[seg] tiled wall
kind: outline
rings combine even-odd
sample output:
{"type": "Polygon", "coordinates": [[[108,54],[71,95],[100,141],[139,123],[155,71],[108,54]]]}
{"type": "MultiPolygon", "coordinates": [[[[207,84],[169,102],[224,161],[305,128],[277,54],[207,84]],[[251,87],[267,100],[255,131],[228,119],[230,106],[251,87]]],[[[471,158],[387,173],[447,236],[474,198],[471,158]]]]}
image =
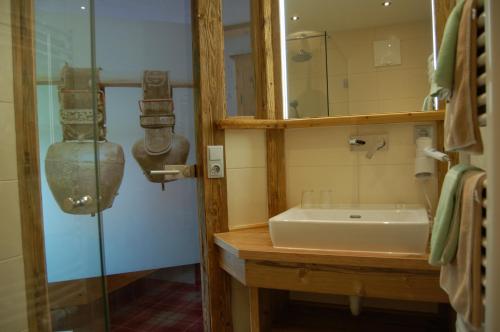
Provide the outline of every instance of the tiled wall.
{"type": "MultiPolygon", "coordinates": [[[[386,125],[348,126],[299,129],[289,129],[285,130],[287,186],[287,206],[292,207],[300,204],[302,191],[307,190],[332,190],[334,203],[350,204],[363,203],[377,203],[426,204],[426,193],[435,209],[437,199],[437,181],[435,176],[424,182],[417,181],[414,176],[415,149],[414,124],[392,124],[386,125]],[[348,143],[348,138],[353,135],[368,135],[371,134],[388,134],[388,150],[376,152],[372,159],[367,159],[364,152],[351,152],[348,143]]],[[[227,130],[226,135],[226,150],[229,220],[230,228],[261,223],[267,221],[266,184],[266,150],[264,130],[227,130]]]]}
{"type": "Polygon", "coordinates": [[[414,176],[415,147],[414,134],[414,124],[395,124],[387,125],[352,126],[285,130],[287,177],[287,203],[288,207],[300,205],[302,190],[332,190],[334,203],[348,204],[365,203],[401,203],[412,204],[416,203],[425,204],[425,192],[435,206],[437,193],[435,176],[425,183],[418,182],[414,176]],[[388,134],[388,151],[379,151],[370,159],[366,158],[366,152],[351,152],[348,142],[348,138],[353,135],[368,135],[371,134],[388,134]]]}
{"type": "MultiPolygon", "coordinates": [[[[430,92],[427,75],[427,60],[432,51],[432,39],[431,24],[428,20],[374,28],[336,32],[329,32],[330,37],[327,41],[328,81],[330,114],[339,115],[377,113],[410,112],[420,110],[425,96],[430,92]],[[374,67],[373,41],[388,40],[397,37],[400,41],[401,65],[374,67]]],[[[289,100],[299,99],[299,108],[321,109],[323,100],[326,99],[326,88],[324,70],[324,49],[317,46],[316,38],[309,39],[309,44],[300,46],[312,52],[314,58],[305,62],[295,62],[288,58],[289,100]],[[307,97],[309,90],[314,91],[316,103],[318,107],[311,107],[307,97]],[[323,91],[323,98],[316,91],[323,91]]],[[[289,54],[297,51],[297,45],[287,44],[289,54]]],[[[309,109],[301,112],[315,112],[309,109]]],[[[312,113],[308,116],[318,116],[312,113]]]]}
{"type": "Polygon", "coordinates": [[[16,157],[14,114],[13,99],[12,48],[10,22],[10,1],[0,1],[0,142],[0,209],[1,213],[0,224],[0,331],[22,331],[27,330],[26,302],[25,297],[24,268],[23,264],[20,220],[16,157]]]}
{"type": "Polygon", "coordinates": [[[264,130],[226,130],[226,145],[225,147],[227,179],[228,201],[229,227],[233,229],[247,225],[263,223],[267,221],[268,217],[267,206],[267,182],[266,159],[266,135],[264,130]]]}

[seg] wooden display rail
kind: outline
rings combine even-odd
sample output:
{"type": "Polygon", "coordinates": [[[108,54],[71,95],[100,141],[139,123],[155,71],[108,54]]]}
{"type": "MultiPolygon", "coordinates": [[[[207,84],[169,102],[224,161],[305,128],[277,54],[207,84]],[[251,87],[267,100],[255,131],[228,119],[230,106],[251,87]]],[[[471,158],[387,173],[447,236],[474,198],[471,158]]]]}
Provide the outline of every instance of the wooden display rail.
{"type": "Polygon", "coordinates": [[[288,249],[273,248],[267,227],[252,229],[215,234],[215,242],[219,249],[219,263],[221,268],[252,290],[261,288],[344,295],[354,295],[366,297],[446,303],[449,299],[439,285],[439,269],[431,266],[427,262],[427,255],[405,254],[392,254],[361,252],[288,249]]]}
{"type": "Polygon", "coordinates": [[[295,119],[280,120],[278,119],[257,119],[253,117],[232,117],[217,121],[216,125],[221,129],[276,129],[299,128],[322,127],[349,125],[383,124],[394,123],[423,122],[440,121],[444,121],[444,111],[430,111],[428,112],[392,113],[382,114],[358,115],[347,116],[295,119]]]}

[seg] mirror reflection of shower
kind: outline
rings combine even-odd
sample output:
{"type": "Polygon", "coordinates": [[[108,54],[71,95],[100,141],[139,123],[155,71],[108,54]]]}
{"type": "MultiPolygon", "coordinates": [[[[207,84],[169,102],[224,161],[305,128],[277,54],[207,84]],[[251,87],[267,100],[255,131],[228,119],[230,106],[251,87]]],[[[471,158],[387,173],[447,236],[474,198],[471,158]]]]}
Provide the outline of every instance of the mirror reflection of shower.
{"type": "Polygon", "coordinates": [[[287,55],[290,61],[287,61],[288,72],[293,74],[294,79],[289,82],[288,98],[289,102],[289,118],[321,117],[329,115],[328,86],[327,47],[327,40],[328,36],[326,32],[313,31],[309,30],[307,31],[300,31],[289,34],[286,39],[287,45],[287,55]]]}

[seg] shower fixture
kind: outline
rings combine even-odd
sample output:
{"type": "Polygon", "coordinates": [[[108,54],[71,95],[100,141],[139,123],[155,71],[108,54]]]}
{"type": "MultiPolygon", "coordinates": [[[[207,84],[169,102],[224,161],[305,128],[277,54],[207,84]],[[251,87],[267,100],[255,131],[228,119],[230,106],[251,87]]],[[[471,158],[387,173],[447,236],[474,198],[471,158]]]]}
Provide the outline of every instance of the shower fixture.
{"type": "Polygon", "coordinates": [[[307,30],[308,31],[300,31],[292,33],[287,36],[287,41],[293,41],[295,40],[300,41],[300,49],[296,53],[291,56],[291,59],[295,62],[306,62],[310,60],[313,55],[310,50],[309,40],[310,38],[319,37],[327,37],[326,32],[311,31],[307,30]]]}
{"type": "Polygon", "coordinates": [[[312,58],[312,54],[309,52],[303,49],[300,49],[299,52],[293,55],[292,56],[292,60],[296,62],[304,62],[308,61],[312,58]]]}

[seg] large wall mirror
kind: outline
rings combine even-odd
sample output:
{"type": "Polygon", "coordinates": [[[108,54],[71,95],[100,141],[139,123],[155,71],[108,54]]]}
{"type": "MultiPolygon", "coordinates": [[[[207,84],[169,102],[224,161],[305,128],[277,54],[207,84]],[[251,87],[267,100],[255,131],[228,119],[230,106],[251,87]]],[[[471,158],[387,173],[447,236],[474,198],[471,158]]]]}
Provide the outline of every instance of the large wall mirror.
{"type": "Polygon", "coordinates": [[[281,34],[284,99],[284,112],[286,118],[303,118],[409,112],[421,111],[430,88],[429,73],[433,67],[434,50],[433,7],[431,0],[281,0],[281,34]]]}

